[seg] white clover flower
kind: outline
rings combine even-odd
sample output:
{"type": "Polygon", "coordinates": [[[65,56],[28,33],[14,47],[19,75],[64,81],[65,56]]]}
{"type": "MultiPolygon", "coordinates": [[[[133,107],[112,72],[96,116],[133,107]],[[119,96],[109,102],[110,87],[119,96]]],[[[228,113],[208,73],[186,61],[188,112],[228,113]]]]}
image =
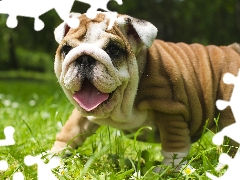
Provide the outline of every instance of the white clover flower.
{"type": "Polygon", "coordinates": [[[4,99],[5,94],[4,96],[4,94],[0,94],[0,99],[4,99]]]}
{"type": "Polygon", "coordinates": [[[180,171],[182,171],[182,174],[185,176],[192,174],[196,169],[191,166],[192,165],[187,165],[186,167],[185,165],[183,166],[182,167],[180,171]]]}
{"type": "Polygon", "coordinates": [[[36,105],[36,101],[34,100],[30,100],[28,104],[30,105],[28,106],[35,106],[36,105]]]}
{"type": "Polygon", "coordinates": [[[13,102],[11,105],[12,109],[13,107],[14,109],[19,107],[19,103],[17,102],[13,102]]]}
{"type": "Polygon", "coordinates": [[[66,174],[67,170],[68,172],[67,168],[60,168],[59,170],[59,174],[62,175],[66,174]]]}
{"type": "Polygon", "coordinates": [[[43,119],[46,119],[50,117],[50,113],[48,112],[42,112],[41,115],[43,119]]]}
{"type": "Polygon", "coordinates": [[[9,107],[11,104],[12,103],[11,100],[5,99],[7,100],[3,100],[2,102],[5,107],[9,107]]]}
{"type": "Polygon", "coordinates": [[[58,121],[57,123],[57,127],[59,130],[62,129],[63,125],[61,121],[58,121]]]}

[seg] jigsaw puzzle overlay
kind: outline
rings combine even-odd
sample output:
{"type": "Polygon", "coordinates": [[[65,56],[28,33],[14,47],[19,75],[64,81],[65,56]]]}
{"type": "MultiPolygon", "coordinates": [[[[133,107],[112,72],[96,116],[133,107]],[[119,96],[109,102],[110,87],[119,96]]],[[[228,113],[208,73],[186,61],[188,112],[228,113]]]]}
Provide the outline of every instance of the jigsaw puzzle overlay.
{"type": "MultiPolygon", "coordinates": [[[[1,140],[0,141],[0,147],[3,146],[7,146],[14,145],[15,143],[13,136],[15,131],[15,129],[11,126],[7,126],[9,127],[5,127],[4,131],[5,139],[1,140]]],[[[8,169],[8,165],[7,161],[3,160],[0,160],[0,171],[6,171],[8,169]]],[[[22,173],[20,172],[18,172],[13,175],[13,180],[23,180],[24,178],[22,173]]]]}
{"type": "MultiPolygon", "coordinates": [[[[226,136],[235,141],[239,143],[240,143],[240,138],[239,134],[240,126],[240,113],[239,109],[240,95],[240,71],[239,69],[238,76],[236,77],[229,73],[225,73],[223,81],[227,84],[234,84],[234,88],[229,102],[221,100],[216,101],[216,105],[219,110],[223,110],[228,106],[230,106],[232,110],[236,122],[233,124],[226,127],[221,131],[219,133],[215,134],[212,140],[214,144],[219,145],[223,143],[225,135],[226,136]]],[[[219,171],[226,165],[228,165],[228,168],[224,175],[220,177],[219,178],[207,172],[207,176],[213,180],[228,180],[233,178],[231,177],[238,177],[239,179],[240,171],[239,173],[240,161],[240,151],[238,150],[234,158],[230,157],[228,154],[222,153],[219,158],[219,163],[217,167],[216,168],[217,171],[219,171]]]]}
{"type": "MultiPolygon", "coordinates": [[[[67,23],[70,27],[75,28],[81,23],[77,18],[71,17],[69,15],[75,0],[4,0],[0,0],[0,14],[9,14],[6,23],[9,28],[15,28],[18,24],[17,16],[22,16],[27,17],[34,18],[34,28],[37,32],[44,28],[44,23],[39,17],[50,10],[55,9],[60,18],[67,23]]],[[[240,70],[238,76],[236,77],[231,74],[226,74],[224,77],[224,82],[228,84],[235,84],[231,99],[229,102],[218,100],[216,104],[218,109],[222,110],[229,106],[231,107],[236,121],[237,122],[225,128],[214,136],[213,139],[214,144],[219,145],[223,143],[224,135],[240,143],[240,136],[237,136],[240,128],[240,110],[238,113],[238,102],[240,102],[240,94],[237,93],[240,92],[240,70]]],[[[58,178],[56,178],[50,170],[60,165],[59,159],[55,158],[50,159],[49,163],[45,164],[41,158],[41,155],[33,156],[29,155],[24,158],[24,162],[27,166],[38,165],[38,179],[41,180],[50,179],[54,180],[58,178]]],[[[206,173],[207,176],[213,180],[227,180],[232,178],[230,177],[239,177],[240,155],[240,151],[238,151],[235,157],[232,158],[226,154],[221,154],[219,159],[219,163],[216,169],[218,171],[226,165],[228,165],[228,169],[225,174],[221,177],[217,177],[209,173],[206,173]]],[[[87,10],[86,15],[90,18],[94,18],[97,14],[97,9],[102,9],[108,12],[107,3],[111,0],[76,0],[78,1],[89,4],[90,8],[87,10]]],[[[9,146],[15,144],[13,137],[15,131],[13,127],[9,126],[4,129],[5,140],[0,140],[0,146],[9,146]]],[[[4,160],[0,160],[0,171],[6,171],[8,168],[8,163],[4,160]]],[[[108,29],[111,29],[117,15],[117,12],[112,12],[108,29]]],[[[21,172],[16,172],[13,176],[13,180],[22,180],[25,178],[21,172]]],[[[122,0],[114,0],[120,5],[122,4],[122,0]]]]}
{"type": "Polygon", "coordinates": [[[24,162],[27,166],[31,166],[35,164],[39,165],[38,166],[38,180],[44,180],[48,179],[53,180],[58,180],[54,175],[51,170],[52,169],[57,167],[60,166],[60,160],[56,157],[51,158],[48,163],[49,164],[45,164],[43,160],[41,159],[42,157],[41,155],[33,156],[29,155],[24,158],[24,162]]]}
{"type": "MultiPolygon", "coordinates": [[[[73,18],[69,17],[72,7],[75,1],[75,0],[60,0],[62,1],[56,0],[3,0],[1,1],[0,2],[0,14],[7,14],[9,15],[6,23],[9,28],[15,28],[18,24],[17,16],[21,16],[34,18],[34,28],[37,32],[38,31],[42,30],[44,27],[44,23],[39,17],[45,13],[53,9],[55,9],[61,19],[67,23],[70,27],[74,28],[78,27],[79,23],[78,19],[73,17],[73,18]]],[[[109,11],[107,7],[107,5],[110,0],[77,0],[78,1],[89,4],[90,6],[86,13],[89,18],[95,18],[97,13],[97,9],[102,9],[106,11],[109,11]]],[[[116,17],[116,13],[113,12],[113,14],[110,21],[109,30],[113,24],[116,17]]],[[[114,0],[120,5],[122,4],[122,0],[114,0]]]]}
{"type": "MultiPolygon", "coordinates": [[[[45,179],[57,180],[57,179],[52,172],[51,169],[55,168],[59,166],[60,166],[60,160],[56,157],[54,157],[50,159],[48,164],[45,164],[42,158],[42,155],[39,155],[34,157],[30,155],[29,155],[24,158],[24,162],[27,166],[31,166],[35,164],[39,165],[38,166],[38,180],[47,180],[45,179]]],[[[4,131],[5,139],[1,140],[0,141],[0,147],[3,146],[8,146],[16,144],[13,138],[13,137],[15,130],[12,126],[9,126],[4,129],[4,131]]],[[[3,160],[0,160],[0,171],[5,171],[8,169],[8,165],[7,161],[3,160]]],[[[17,172],[13,174],[13,180],[23,180],[24,178],[22,172],[17,172]]]]}
{"type": "MultiPolygon", "coordinates": [[[[15,130],[12,126],[7,126],[9,127],[5,127],[4,131],[5,139],[1,140],[0,141],[0,147],[3,146],[7,146],[14,145],[15,143],[15,142],[13,138],[13,137],[15,130]]],[[[6,171],[8,169],[8,165],[7,161],[3,160],[0,160],[0,171],[6,171]]]]}

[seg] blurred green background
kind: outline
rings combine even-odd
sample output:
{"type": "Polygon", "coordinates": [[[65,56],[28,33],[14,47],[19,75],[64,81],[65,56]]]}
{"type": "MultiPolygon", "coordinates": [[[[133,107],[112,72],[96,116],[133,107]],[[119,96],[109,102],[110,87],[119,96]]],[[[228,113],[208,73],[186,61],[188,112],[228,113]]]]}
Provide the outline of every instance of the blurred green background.
{"type": "MultiPolygon", "coordinates": [[[[240,0],[123,0],[123,5],[119,6],[115,1],[109,1],[108,8],[113,11],[117,11],[122,14],[128,14],[132,16],[152,22],[158,29],[158,38],[167,41],[177,42],[182,41],[188,43],[194,43],[196,42],[206,44],[227,45],[234,42],[240,42],[240,0]]],[[[6,25],[6,19],[8,15],[0,14],[0,78],[5,76],[7,71],[24,71],[53,73],[53,68],[55,51],[57,47],[53,34],[54,28],[61,23],[61,20],[54,9],[39,17],[44,21],[45,25],[44,29],[40,32],[36,32],[33,27],[34,22],[34,18],[18,17],[18,26],[14,29],[9,29],[6,25]]],[[[89,5],[76,1],[75,2],[72,11],[83,13],[89,8],[89,5]]]]}

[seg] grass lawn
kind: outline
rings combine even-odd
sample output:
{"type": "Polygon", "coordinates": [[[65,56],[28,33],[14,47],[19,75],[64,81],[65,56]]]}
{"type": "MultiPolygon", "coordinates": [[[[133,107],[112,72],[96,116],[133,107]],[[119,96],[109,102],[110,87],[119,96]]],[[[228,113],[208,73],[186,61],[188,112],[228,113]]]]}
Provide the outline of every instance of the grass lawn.
{"type": "MultiPolygon", "coordinates": [[[[142,143],[131,140],[121,134],[118,130],[107,127],[101,127],[92,137],[88,138],[82,147],[72,151],[72,156],[62,159],[62,166],[52,170],[60,180],[71,179],[98,179],[102,180],[109,179],[119,180],[126,179],[186,179],[208,179],[205,174],[206,171],[218,175],[224,174],[224,170],[219,174],[214,171],[219,159],[220,149],[211,144],[212,133],[210,132],[203,136],[200,141],[194,144],[190,154],[186,159],[192,167],[196,169],[194,172],[186,176],[181,171],[174,171],[174,168],[160,165],[161,157],[160,152],[161,148],[159,144],[142,143]],[[156,166],[162,167],[162,171],[158,173],[151,171],[156,166]]],[[[25,156],[43,154],[50,149],[55,139],[56,134],[65,122],[74,107],[69,103],[56,80],[47,79],[19,79],[13,78],[9,79],[5,78],[0,81],[0,139],[4,139],[3,129],[7,126],[13,126],[15,129],[14,138],[17,144],[10,146],[0,147],[0,160],[6,160],[9,165],[8,171],[0,171],[0,179],[12,179],[14,173],[18,172],[22,172],[27,180],[33,179],[37,179],[37,165],[26,166],[23,161],[25,156]]]]}

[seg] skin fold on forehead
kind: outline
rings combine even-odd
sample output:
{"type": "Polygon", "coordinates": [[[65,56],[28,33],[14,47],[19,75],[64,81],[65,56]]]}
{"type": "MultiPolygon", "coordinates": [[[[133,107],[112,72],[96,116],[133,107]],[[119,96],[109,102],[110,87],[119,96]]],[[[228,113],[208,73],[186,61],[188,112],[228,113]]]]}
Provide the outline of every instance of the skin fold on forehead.
{"type": "Polygon", "coordinates": [[[113,28],[112,28],[109,30],[107,30],[107,29],[110,19],[107,15],[100,13],[95,17],[97,18],[92,19],[86,18],[88,17],[84,14],[79,17],[80,23],[78,27],[79,28],[74,29],[74,28],[69,29],[69,30],[66,35],[66,36],[70,37],[71,35],[71,39],[77,39],[81,41],[84,39],[92,39],[96,40],[96,36],[100,36],[99,32],[104,31],[106,32],[115,34],[113,28]]]}
{"type": "MultiPolygon", "coordinates": [[[[126,36],[124,32],[118,27],[116,25],[114,26],[110,29],[108,29],[108,24],[110,20],[108,16],[104,14],[100,13],[99,13],[95,19],[90,19],[84,14],[78,17],[81,23],[80,23],[79,27],[75,29],[73,28],[67,29],[66,35],[65,35],[58,48],[57,53],[58,56],[61,56],[61,50],[64,45],[68,45],[72,47],[73,48],[77,46],[81,43],[87,43],[96,44],[97,47],[102,48],[104,49],[111,41],[118,45],[120,47],[125,50],[130,48],[126,40],[126,36]]],[[[59,59],[63,59],[65,57],[58,57],[59,59]]]]}
{"type": "Polygon", "coordinates": [[[108,35],[116,35],[120,37],[125,43],[129,44],[133,48],[134,46],[133,52],[138,55],[138,50],[142,48],[143,46],[150,47],[157,34],[157,28],[147,21],[141,20],[131,17],[127,15],[115,14],[108,12],[98,12],[97,16],[93,19],[89,19],[85,14],[73,13],[74,18],[78,18],[80,23],[77,29],[70,28],[66,23],[63,23],[56,28],[54,33],[56,41],[60,44],[59,48],[65,44],[75,47],[79,45],[79,42],[87,42],[91,43],[91,41],[95,41],[105,36],[105,32],[108,35]],[[114,25],[109,28],[113,21],[112,15],[114,15],[114,25]]]}

